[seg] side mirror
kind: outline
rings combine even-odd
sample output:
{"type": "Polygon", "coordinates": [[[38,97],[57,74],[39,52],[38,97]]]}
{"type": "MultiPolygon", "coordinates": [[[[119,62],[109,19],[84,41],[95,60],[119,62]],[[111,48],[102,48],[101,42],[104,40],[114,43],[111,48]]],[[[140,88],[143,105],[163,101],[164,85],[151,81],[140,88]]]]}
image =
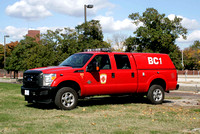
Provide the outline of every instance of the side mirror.
{"type": "Polygon", "coordinates": [[[99,63],[97,62],[93,62],[93,63],[88,65],[86,69],[86,72],[96,72],[100,71],[99,63]]]}
{"type": "Polygon", "coordinates": [[[100,67],[98,62],[96,62],[95,66],[94,64],[95,68],[95,71],[100,71],[100,67]]]}

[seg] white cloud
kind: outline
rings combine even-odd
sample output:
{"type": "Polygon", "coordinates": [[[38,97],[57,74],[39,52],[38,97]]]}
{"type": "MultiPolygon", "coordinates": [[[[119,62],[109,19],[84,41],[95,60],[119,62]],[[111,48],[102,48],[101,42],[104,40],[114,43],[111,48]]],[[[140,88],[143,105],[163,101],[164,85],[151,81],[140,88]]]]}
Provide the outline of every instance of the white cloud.
{"type": "Polygon", "coordinates": [[[196,40],[200,40],[200,30],[194,30],[194,31],[187,35],[187,39],[185,40],[181,37],[177,39],[177,42],[180,43],[191,43],[191,44],[196,40]]]}
{"type": "MultiPolygon", "coordinates": [[[[177,43],[181,48],[181,49],[185,49],[184,48],[189,46],[192,45],[195,40],[200,40],[200,25],[198,21],[194,19],[189,19],[185,17],[179,15],[176,17],[182,18],[182,23],[181,21],[182,26],[186,28],[188,31],[187,38],[188,39],[184,40],[181,35],[176,41],[177,43]]],[[[170,14],[169,16],[168,14],[168,18],[171,20],[173,20],[175,16],[174,14],[170,14]]]]}
{"type": "Polygon", "coordinates": [[[31,3],[27,0],[22,0],[18,2],[17,2],[12,5],[9,5],[6,9],[6,13],[7,15],[19,18],[21,18],[29,20],[35,20],[41,18],[42,18],[53,15],[45,8],[45,6],[39,3],[31,3]]]}
{"type": "Polygon", "coordinates": [[[1,32],[5,34],[5,35],[9,35],[11,40],[13,41],[17,41],[18,39],[18,41],[24,38],[25,35],[28,34],[28,30],[40,30],[40,33],[46,33],[48,29],[49,30],[50,30],[54,31],[59,28],[60,29],[64,29],[64,27],[38,27],[33,29],[23,28],[17,28],[13,26],[7,26],[5,29],[1,30],[0,31],[1,32]]]}
{"type": "Polygon", "coordinates": [[[72,0],[74,1],[70,0],[49,0],[49,2],[47,4],[48,9],[61,13],[73,16],[77,16],[78,17],[83,16],[84,9],[84,5],[87,4],[91,4],[95,6],[91,9],[88,9],[87,12],[88,15],[95,14],[98,10],[109,7],[113,7],[114,5],[109,2],[107,1],[109,0],[96,0],[92,2],[89,1],[91,0],[72,0]]]}
{"type": "Polygon", "coordinates": [[[169,17],[168,18],[171,20],[173,20],[175,18],[175,14],[171,14],[167,16],[169,17]]]}
{"type": "Polygon", "coordinates": [[[96,0],[92,2],[89,1],[91,0],[47,0],[43,1],[39,0],[21,0],[11,5],[9,5],[6,9],[6,11],[7,15],[11,16],[25,19],[30,20],[34,20],[44,18],[52,15],[52,11],[68,15],[72,16],[76,16],[78,17],[83,16],[84,9],[84,5],[87,4],[93,4],[94,6],[94,8],[92,10],[88,11],[88,15],[95,14],[99,9],[113,7],[115,6],[107,0],[96,0]]]}
{"type": "Polygon", "coordinates": [[[200,24],[194,19],[191,20],[187,18],[183,18],[182,22],[183,23],[181,24],[189,30],[194,30],[200,28],[200,24]]]}
{"type": "MultiPolygon", "coordinates": [[[[114,20],[114,18],[110,16],[98,16],[93,19],[100,20],[101,25],[104,33],[107,33],[112,34],[116,32],[131,32],[135,31],[138,26],[134,25],[131,20],[127,18],[123,20],[114,20]]],[[[26,34],[27,34],[30,29],[26,28],[19,28],[12,26],[8,26],[2,30],[0,30],[2,33],[10,35],[10,38],[13,40],[19,40],[23,39],[26,34]]],[[[64,27],[38,27],[30,30],[40,30],[41,33],[46,33],[47,30],[52,30],[54,31],[59,28],[61,29],[64,27]]]]}
{"type": "MultiPolygon", "coordinates": [[[[182,23],[182,26],[189,30],[195,30],[199,28],[200,28],[200,24],[196,21],[198,20],[193,19],[189,19],[185,17],[178,15],[177,17],[182,18],[181,25],[182,23]]],[[[174,14],[170,14],[169,16],[168,14],[168,18],[171,20],[173,20],[175,17],[175,15],[174,14]]]]}
{"type": "Polygon", "coordinates": [[[13,26],[8,26],[3,30],[0,31],[4,33],[5,33],[5,34],[10,36],[13,40],[18,40],[23,38],[23,35],[24,37],[27,33],[28,29],[26,28],[17,28],[13,26]]]}
{"type": "Polygon", "coordinates": [[[110,33],[118,31],[134,31],[136,30],[138,26],[137,26],[134,24],[133,24],[131,20],[126,18],[127,19],[121,20],[117,20],[115,21],[113,17],[109,16],[98,16],[93,19],[98,20],[99,20],[101,25],[102,25],[103,32],[106,33],[110,33]]]}

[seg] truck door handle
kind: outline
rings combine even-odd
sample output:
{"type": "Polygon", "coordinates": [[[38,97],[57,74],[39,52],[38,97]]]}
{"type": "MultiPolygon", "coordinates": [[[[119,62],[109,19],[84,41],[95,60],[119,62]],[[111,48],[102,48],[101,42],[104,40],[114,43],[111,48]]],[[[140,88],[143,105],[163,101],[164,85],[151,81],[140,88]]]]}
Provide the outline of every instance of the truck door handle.
{"type": "Polygon", "coordinates": [[[112,78],[115,78],[115,73],[112,73],[112,78]]]}
{"type": "Polygon", "coordinates": [[[131,75],[134,79],[134,73],[131,73],[131,75]]]}

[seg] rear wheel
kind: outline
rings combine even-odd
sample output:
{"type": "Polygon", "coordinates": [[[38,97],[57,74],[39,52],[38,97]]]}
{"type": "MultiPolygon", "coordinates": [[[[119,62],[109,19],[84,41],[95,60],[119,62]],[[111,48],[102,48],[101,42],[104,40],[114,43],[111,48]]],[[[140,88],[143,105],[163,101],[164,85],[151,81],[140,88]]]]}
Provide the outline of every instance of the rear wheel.
{"type": "Polygon", "coordinates": [[[55,103],[57,107],[63,110],[70,110],[76,107],[78,100],[78,96],[75,90],[69,87],[64,87],[59,90],[58,91],[55,98],[55,103]]]}
{"type": "Polygon", "coordinates": [[[162,103],[164,99],[164,92],[163,88],[159,85],[152,85],[149,89],[147,96],[148,100],[153,104],[162,104],[162,103]]]}

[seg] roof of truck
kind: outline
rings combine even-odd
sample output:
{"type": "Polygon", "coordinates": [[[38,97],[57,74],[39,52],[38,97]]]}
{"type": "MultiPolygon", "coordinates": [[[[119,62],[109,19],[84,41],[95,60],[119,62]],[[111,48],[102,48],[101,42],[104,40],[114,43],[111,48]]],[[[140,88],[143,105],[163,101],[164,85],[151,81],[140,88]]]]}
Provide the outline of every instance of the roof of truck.
{"type": "Polygon", "coordinates": [[[168,55],[169,54],[153,53],[143,53],[127,52],[110,52],[94,51],[90,51],[88,52],[80,52],[82,53],[97,54],[123,54],[121,55],[126,54],[131,54],[133,57],[135,61],[137,68],[138,69],[143,69],[141,70],[146,69],[175,69],[175,67],[173,63],[168,55]]]}

